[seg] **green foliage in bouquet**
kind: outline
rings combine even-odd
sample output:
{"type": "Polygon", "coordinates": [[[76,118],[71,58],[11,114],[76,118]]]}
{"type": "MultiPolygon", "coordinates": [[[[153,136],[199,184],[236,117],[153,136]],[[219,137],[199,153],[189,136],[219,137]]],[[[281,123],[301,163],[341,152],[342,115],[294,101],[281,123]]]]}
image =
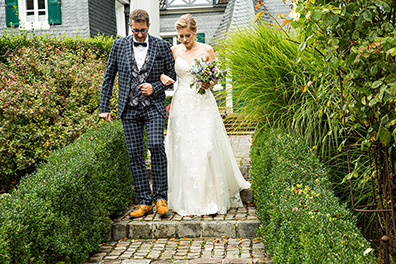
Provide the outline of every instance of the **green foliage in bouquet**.
{"type": "Polygon", "coordinates": [[[261,223],[258,235],[262,237],[272,259],[276,263],[375,263],[375,259],[370,245],[356,226],[356,219],[344,204],[340,204],[338,198],[333,194],[327,171],[313,152],[299,137],[294,137],[280,130],[265,129],[256,134],[251,150],[252,166],[251,172],[253,181],[252,188],[256,201],[259,219],[261,223]]]}
{"type": "Polygon", "coordinates": [[[109,123],[102,123],[96,128],[83,135],[68,146],[52,152],[47,162],[40,165],[36,172],[23,178],[17,189],[8,194],[0,195],[0,263],[82,263],[104,240],[110,224],[110,216],[118,214],[123,210],[133,197],[133,182],[121,122],[114,121],[109,123]]]}
{"type": "Polygon", "coordinates": [[[195,58],[190,67],[190,73],[194,76],[194,81],[190,85],[191,88],[194,87],[196,88],[198,93],[202,95],[202,94],[206,93],[204,89],[200,88],[201,83],[207,83],[212,82],[216,84],[223,80],[226,76],[226,71],[221,68],[220,63],[216,60],[212,61],[208,61],[203,57],[195,58]]]}
{"type": "MultiPolygon", "coordinates": [[[[3,55],[0,59],[0,193],[8,190],[17,183],[24,174],[33,172],[36,166],[48,156],[51,150],[70,143],[88,129],[96,126],[98,119],[97,111],[101,84],[106,65],[108,51],[111,47],[111,39],[100,37],[94,39],[62,37],[16,35],[9,33],[0,37],[0,50],[3,55]]],[[[112,98],[112,105],[116,105],[118,91],[114,91],[116,95],[112,98]]]]}

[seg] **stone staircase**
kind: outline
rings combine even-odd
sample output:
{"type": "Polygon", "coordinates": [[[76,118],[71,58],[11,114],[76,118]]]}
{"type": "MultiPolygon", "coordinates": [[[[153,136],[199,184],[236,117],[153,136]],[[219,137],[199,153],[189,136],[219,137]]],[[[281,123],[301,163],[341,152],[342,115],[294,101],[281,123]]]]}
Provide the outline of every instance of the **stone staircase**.
{"type": "Polygon", "coordinates": [[[255,238],[255,229],[259,229],[259,222],[255,213],[256,211],[255,205],[252,202],[252,197],[251,190],[245,190],[241,192],[241,197],[244,203],[244,207],[231,209],[224,215],[218,215],[194,217],[187,216],[183,217],[175,213],[171,212],[165,217],[160,217],[156,212],[147,216],[130,220],[128,214],[134,209],[131,205],[120,218],[115,219],[111,225],[111,229],[107,237],[107,241],[117,241],[125,238],[134,239],[143,239],[174,238],[191,238],[214,237],[232,237],[255,238]]]}
{"type": "MultiPolygon", "coordinates": [[[[133,209],[133,205],[127,208],[123,214],[113,221],[105,243],[101,246],[101,250],[87,259],[86,263],[141,264],[163,264],[167,263],[186,264],[221,263],[233,264],[246,263],[272,263],[271,259],[265,251],[263,242],[255,236],[260,224],[256,214],[256,210],[251,189],[240,192],[244,207],[230,209],[225,215],[195,216],[184,217],[172,212],[165,217],[161,217],[155,213],[131,220],[128,215],[133,209]]],[[[245,179],[250,179],[250,162],[248,155],[250,136],[243,135],[231,141],[236,159],[240,165],[240,169],[245,179]]]]}
{"type": "Polygon", "coordinates": [[[254,132],[256,128],[257,124],[257,122],[250,117],[244,114],[237,113],[233,113],[228,115],[222,114],[224,126],[225,126],[226,130],[229,134],[235,134],[239,135],[250,134],[254,132]]]}
{"type": "Polygon", "coordinates": [[[100,251],[87,259],[85,263],[140,264],[163,264],[167,263],[186,264],[202,264],[206,263],[239,264],[247,263],[254,264],[272,263],[271,259],[266,252],[262,241],[256,237],[256,231],[260,225],[256,215],[256,207],[251,201],[252,196],[250,190],[245,190],[241,193],[244,203],[244,207],[230,209],[225,215],[195,216],[183,217],[172,212],[164,217],[160,217],[156,212],[141,218],[129,219],[128,214],[134,208],[130,206],[123,215],[113,221],[107,240],[101,247],[100,251]]]}

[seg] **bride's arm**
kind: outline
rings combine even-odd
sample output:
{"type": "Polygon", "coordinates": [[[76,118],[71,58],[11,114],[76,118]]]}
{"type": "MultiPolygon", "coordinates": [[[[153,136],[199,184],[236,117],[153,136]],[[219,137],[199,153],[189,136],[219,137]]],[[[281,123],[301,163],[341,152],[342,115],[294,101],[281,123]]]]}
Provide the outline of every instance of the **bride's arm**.
{"type": "Polygon", "coordinates": [[[208,45],[207,44],[205,48],[206,60],[211,62],[215,60],[215,55],[214,51],[212,47],[208,45]]]}
{"type": "Polygon", "coordinates": [[[174,81],[176,80],[174,80],[168,76],[164,74],[163,73],[160,77],[161,82],[166,86],[170,85],[176,82],[174,81]]]}
{"type": "MultiPolygon", "coordinates": [[[[174,80],[168,76],[163,73],[160,77],[161,82],[166,86],[170,85],[176,82],[174,81],[176,80],[174,80]]],[[[176,52],[177,46],[173,46],[172,48],[171,46],[171,49],[174,60],[176,60],[176,52]]]]}

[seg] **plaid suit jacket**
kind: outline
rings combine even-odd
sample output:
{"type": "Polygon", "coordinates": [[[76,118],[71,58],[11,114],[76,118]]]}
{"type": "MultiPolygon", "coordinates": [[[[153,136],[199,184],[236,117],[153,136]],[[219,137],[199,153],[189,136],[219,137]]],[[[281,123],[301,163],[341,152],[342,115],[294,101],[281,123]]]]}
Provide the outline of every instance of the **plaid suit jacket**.
{"type": "MultiPolygon", "coordinates": [[[[133,35],[114,40],[108,61],[102,84],[99,108],[99,113],[110,112],[110,100],[115,78],[118,71],[119,92],[118,107],[118,113],[117,118],[120,119],[128,100],[129,93],[132,75],[132,69],[131,65],[134,61],[133,57],[133,35]]],[[[160,79],[162,72],[176,81],[176,75],[174,65],[175,64],[169,43],[161,39],[148,35],[149,47],[147,53],[146,63],[148,63],[148,70],[149,74],[147,78],[146,82],[151,84],[155,92],[151,96],[151,101],[162,115],[166,118],[166,111],[165,90],[170,87],[163,85],[160,79]]]]}

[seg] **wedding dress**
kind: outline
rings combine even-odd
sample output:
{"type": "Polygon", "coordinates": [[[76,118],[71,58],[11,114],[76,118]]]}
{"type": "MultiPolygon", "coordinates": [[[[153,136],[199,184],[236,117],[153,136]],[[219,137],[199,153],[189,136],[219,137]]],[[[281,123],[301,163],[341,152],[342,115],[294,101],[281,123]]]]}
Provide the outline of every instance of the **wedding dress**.
{"type": "Polygon", "coordinates": [[[240,190],[249,188],[250,184],[243,177],[238,167],[214,97],[211,91],[206,90],[204,95],[199,94],[195,88],[190,88],[193,77],[189,71],[190,64],[178,55],[175,62],[178,83],[172,101],[170,109],[166,141],[165,145],[168,161],[168,204],[170,209],[182,216],[193,215],[225,214],[230,207],[243,207],[239,194],[240,190]]]}

